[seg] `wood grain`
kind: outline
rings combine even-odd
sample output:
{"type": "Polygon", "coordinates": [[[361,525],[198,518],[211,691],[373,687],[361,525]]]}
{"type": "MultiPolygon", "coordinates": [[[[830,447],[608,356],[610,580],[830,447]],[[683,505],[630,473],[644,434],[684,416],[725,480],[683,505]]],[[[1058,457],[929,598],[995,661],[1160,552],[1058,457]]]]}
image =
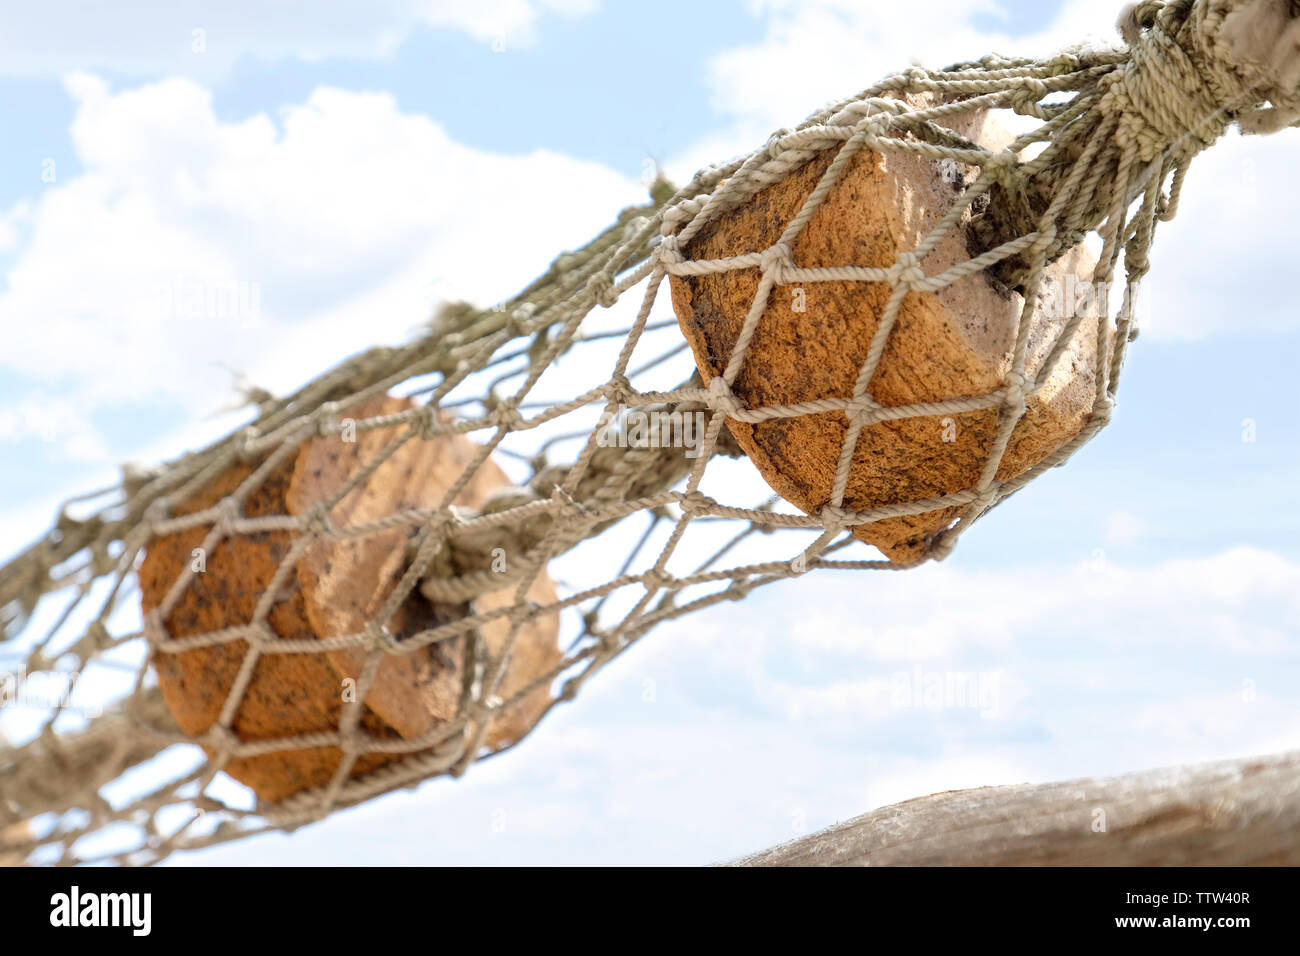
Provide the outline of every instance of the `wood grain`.
{"type": "Polygon", "coordinates": [[[1108,778],[981,788],[933,794],[879,809],[809,836],[739,859],[729,866],[1085,866],[1300,865],[1300,750],[1280,755],[1161,769],[1108,778]]]}

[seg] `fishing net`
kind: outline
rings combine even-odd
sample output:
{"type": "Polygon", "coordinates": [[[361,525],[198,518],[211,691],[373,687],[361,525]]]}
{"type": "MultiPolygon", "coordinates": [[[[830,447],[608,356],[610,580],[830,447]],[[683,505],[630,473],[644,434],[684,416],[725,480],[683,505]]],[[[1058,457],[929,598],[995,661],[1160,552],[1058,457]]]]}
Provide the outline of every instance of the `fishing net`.
{"type": "Polygon", "coordinates": [[[1062,463],[1108,422],[1127,344],[1138,335],[1134,306],[1157,222],[1173,217],[1190,160],[1235,123],[1244,133],[1273,132],[1300,117],[1295,59],[1298,11],[1286,0],[1187,0],[1129,7],[1118,48],[1076,47],[1046,59],[991,56],[936,71],[913,66],[814,114],[744,158],[701,170],[684,189],[656,180],[649,204],[628,209],[586,247],[560,255],[537,281],[493,308],[448,302],[417,340],[356,355],[287,397],[253,391],[251,423],[220,441],[156,468],[126,467],[119,486],[66,503],[49,534],[0,568],[3,650],[23,665],[5,690],[40,715],[0,753],[0,834],[9,858],[39,863],[154,863],[174,853],[309,823],[340,809],[504,753],[654,627],[808,572],[906,569],[945,556],[977,519],[1046,469],[1062,463]],[[980,391],[902,401],[880,385],[892,342],[918,305],[977,277],[1014,308],[996,381],[980,391]],[[798,300],[832,284],[841,298],[865,287],[875,296],[869,335],[844,391],[759,402],[781,368],[752,364],[774,301],[798,300]],[[799,244],[866,156],[868,169],[931,168],[953,188],[909,247],[872,264],[850,254],[810,265],[799,244]],[[979,466],[941,494],[909,494],[906,480],[858,487],[855,458],[864,443],[913,423],[939,434],[962,422],[978,433],[979,466]],[[1088,354],[1088,391],[1073,427],[1027,463],[1007,468],[1019,427],[1061,363],[1088,354]],[[818,489],[802,489],[770,461],[758,468],[766,433],[812,420],[835,440],[818,489]],[[1053,269],[1091,241],[1095,304],[1039,322],[1053,269]],[[808,186],[760,247],[744,247],[726,223],[802,175],[808,186]],[[993,113],[1022,129],[991,148],[967,122],[993,113]],[[688,302],[742,296],[746,305],[730,317],[689,312],[688,302]],[[38,703],[31,688],[43,676],[59,689],[38,703]],[[1122,294],[1109,300],[1122,257],[1122,294]],[[958,234],[962,256],[942,258],[958,234]]]}

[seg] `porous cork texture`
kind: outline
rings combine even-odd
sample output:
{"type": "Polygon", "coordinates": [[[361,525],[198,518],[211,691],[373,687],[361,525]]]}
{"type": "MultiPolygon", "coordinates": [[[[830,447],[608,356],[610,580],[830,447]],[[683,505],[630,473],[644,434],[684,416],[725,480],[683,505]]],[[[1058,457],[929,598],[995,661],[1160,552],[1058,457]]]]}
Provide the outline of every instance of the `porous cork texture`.
{"type": "MultiPolygon", "coordinates": [[[[985,394],[1000,388],[1009,369],[1023,298],[977,272],[936,293],[908,292],[867,393],[890,407],[985,394]]],[[[849,398],[892,290],[887,282],[803,282],[801,304],[792,285],[775,285],[732,389],[751,409],[829,398],[849,398]]],[[[791,247],[797,268],[844,266],[888,267],[920,244],[979,173],[975,168],[898,151],[877,152],[864,148],[856,154],[791,247]]],[[[859,512],[890,503],[918,501],[974,487],[996,437],[998,409],[879,422],[860,431],[843,506],[859,512]]],[[[829,503],[848,420],[842,411],[751,424],[728,418],[730,431],[772,489],[808,514],[829,503]]],[[[996,477],[1003,481],[1025,472],[1078,433],[1089,418],[1095,396],[1098,320],[1094,309],[1083,320],[1014,431],[996,477]]],[[[674,309],[706,383],[724,371],[760,284],[759,268],[669,278],[674,309]]],[[[839,150],[827,149],[797,171],[701,229],[681,250],[689,261],[731,257],[764,250],[777,242],[839,150]]],[[[933,535],[952,524],[962,509],[952,507],[860,525],[854,533],[900,564],[922,558],[933,535]]],[[[1026,376],[1036,376],[1067,316],[1039,305],[1030,324],[1026,376]]],[[[967,215],[920,264],[931,277],[968,259],[967,215]]],[[[986,148],[1000,150],[1012,139],[987,113],[962,116],[946,124],[986,148]]],[[[1091,281],[1095,262],[1079,245],[1045,270],[1043,282],[1091,281]]]]}
{"type": "MultiPolygon", "coordinates": [[[[371,535],[313,542],[303,554],[269,614],[270,627],[280,639],[316,639],[360,632],[387,600],[406,566],[409,525],[371,535]]],[[[346,677],[359,681],[368,655],[356,647],[324,653],[264,654],[257,661],[232,725],[240,741],[257,741],[339,729],[346,677]]],[[[361,730],[378,739],[411,739],[454,717],[463,685],[463,636],[407,653],[384,655],[362,705],[361,730]]],[[[206,556],[206,570],[194,575],[164,623],[171,639],[247,624],[295,537],[292,531],[227,537],[206,556]]],[[[329,511],[333,527],[346,528],[415,508],[435,508],[478,451],[470,440],[457,434],[428,440],[413,437],[329,511]]],[[[334,492],[405,429],[406,425],[357,432],[353,443],[334,436],[309,440],[244,500],[243,516],[302,515],[334,492]]],[[[154,662],[164,699],[184,733],[200,736],[215,723],[244,661],[248,644],[237,641],[174,654],[155,653],[154,662]]],[[[342,751],[332,746],[286,750],[229,760],[223,769],[269,803],[328,783],[338,768],[342,751]]],[[[505,700],[559,663],[558,622],[552,614],[521,624],[498,696],[505,700]]],[[[159,606],[211,528],[205,525],[153,540],[139,572],[144,613],[159,606]]],[[[466,605],[434,605],[416,589],[398,608],[387,627],[399,641],[466,615],[466,605]]],[[[485,743],[493,750],[523,736],[545,707],[550,693],[546,683],[492,721],[485,743]]],[[[233,492],[257,465],[235,464],[172,513],[178,516],[205,510],[233,492]]],[[[477,511],[490,492],[508,483],[503,473],[488,459],[454,502],[477,511]]],[[[344,416],[356,420],[410,409],[411,401],[383,396],[343,410],[344,416]]],[[[500,657],[510,630],[504,616],[479,628],[491,661],[500,657]]],[[[350,774],[355,777],[410,755],[360,754],[350,774]]],[[[531,602],[554,602],[554,587],[543,572],[527,594],[531,602]]],[[[483,611],[513,602],[513,587],[479,597],[475,609],[483,611]]]]}

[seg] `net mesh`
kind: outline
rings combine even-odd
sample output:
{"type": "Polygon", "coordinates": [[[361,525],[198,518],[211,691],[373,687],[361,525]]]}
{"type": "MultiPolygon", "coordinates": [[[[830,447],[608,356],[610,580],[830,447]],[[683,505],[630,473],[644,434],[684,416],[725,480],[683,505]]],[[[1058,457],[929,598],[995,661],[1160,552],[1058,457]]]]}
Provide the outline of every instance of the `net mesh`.
{"type": "Polygon", "coordinates": [[[896,570],[944,557],[981,514],[1074,452],[1108,422],[1127,344],[1137,335],[1133,306],[1157,222],[1173,217],[1189,160],[1234,122],[1255,133],[1294,121],[1295,101],[1225,55],[1225,20],[1244,3],[1140,3],[1120,21],[1126,44],[1113,50],[1081,46],[1047,59],[990,57],[936,71],[913,67],[816,113],[745,158],[702,170],[682,190],[657,180],[649,204],[625,210],[610,228],[498,307],[446,304],[418,340],[357,355],[287,397],[254,392],[255,418],[228,438],[155,469],[127,468],[120,486],[67,503],[50,534],[0,569],[5,650],[22,661],[22,677],[58,676],[58,697],[35,706],[39,720],[0,755],[0,834],[11,858],[46,863],[154,863],[174,853],[313,822],[339,809],[506,752],[610,662],[657,626],[813,570],[896,570]],[[940,401],[886,404],[870,388],[906,297],[935,294],[979,272],[1020,297],[1009,361],[996,388],[940,401]],[[851,392],[756,408],[736,386],[774,289],[830,282],[882,286],[889,290],[851,392]],[[792,249],[856,156],[867,153],[954,164],[973,173],[933,229],[891,264],[799,267],[792,249]],[[1026,361],[1046,268],[1091,235],[1098,245],[1095,391],[1080,429],[1032,467],[1000,479],[999,466],[1028,404],[1087,321],[1084,313],[1063,316],[1035,370],[1026,361]],[[845,500],[860,435],[880,423],[972,413],[992,414],[997,425],[975,482],[946,494],[856,510],[845,500]],[[806,513],[770,493],[732,434],[740,425],[840,415],[844,431],[828,499],[806,513]],[[759,278],[731,349],[701,374],[661,293],[666,281],[736,272],[759,278]],[[693,240],[773,186],[830,157],[776,243],[718,258],[695,258],[693,240]],[[880,522],[942,510],[954,516],[905,558],[884,559],[856,533],[880,522]],[[272,674],[323,715],[315,725],[257,726],[248,719],[272,674]],[[294,629],[285,623],[293,601],[336,598],[382,555],[385,567],[344,616],[294,629]],[[447,690],[440,706],[409,719],[381,703],[400,667],[447,690]],[[1004,149],[989,149],[956,131],[962,118],[993,111],[1018,116],[1024,128],[1004,149]],[[393,470],[421,456],[457,467],[413,496],[393,470]],[[352,460],[311,495],[303,464],[346,446],[352,460]],[[966,230],[970,256],[930,274],[927,256],[956,229],[966,230]],[[333,591],[303,569],[320,558],[354,561],[333,591]],[[175,694],[208,697],[203,727],[185,730],[175,694]],[[328,706],[312,697],[303,669],[329,658],[328,706]],[[633,412],[672,423],[674,441],[634,434],[633,412]],[[1123,294],[1113,314],[1106,294],[1123,257],[1123,294]],[[291,757],[311,752],[313,774],[291,757]],[[528,655],[558,638],[560,651],[528,655]]]}

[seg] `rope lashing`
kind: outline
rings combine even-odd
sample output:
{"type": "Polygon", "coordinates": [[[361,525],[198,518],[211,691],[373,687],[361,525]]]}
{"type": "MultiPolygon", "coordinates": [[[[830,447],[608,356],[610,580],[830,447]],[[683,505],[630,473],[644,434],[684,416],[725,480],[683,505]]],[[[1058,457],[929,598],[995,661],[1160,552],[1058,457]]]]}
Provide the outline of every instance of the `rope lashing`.
{"type": "MultiPolygon", "coordinates": [[[[994,179],[987,211],[977,218],[976,230],[986,251],[1041,229],[1062,188],[1087,165],[1080,194],[1072,199],[1047,252],[1050,263],[1108,217],[1118,205],[1138,199],[1150,177],[1171,169],[1175,174],[1161,219],[1172,219],[1188,162],[1235,124],[1245,134],[1268,133],[1296,123],[1300,115],[1300,12],[1291,13],[1291,0],[1149,0],[1125,8],[1117,25],[1128,46],[1120,66],[1099,79],[1091,108],[1061,124],[1062,113],[1054,120],[1060,127],[1047,153],[1017,167],[990,161],[984,168],[994,179]]],[[[1028,273],[1024,254],[1007,258],[993,270],[1008,286],[1019,287],[1028,273]]],[[[1059,70],[1072,69],[1070,60],[1063,60],[1059,70]]]]}
{"type": "Polygon", "coordinates": [[[1294,64],[1300,20],[1288,16],[1288,0],[1258,0],[1229,12],[1223,2],[1191,2],[1161,3],[1150,0],[1126,8],[1117,26],[1130,48],[1130,60],[1123,71],[1114,75],[1101,109],[1120,113],[1119,134],[1121,141],[1136,140],[1142,162],[1148,162],[1169,149],[1189,156],[1213,144],[1235,121],[1245,133],[1256,133],[1276,123],[1294,122],[1298,102],[1294,64]],[[1269,48],[1266,32],[1277,30],[1278,49],[1289,42],[1285,57],[1278,59],[1269,48]],[[1277,100],[1270,107],[1260,105],[1271,98],[1277,100]]]}

